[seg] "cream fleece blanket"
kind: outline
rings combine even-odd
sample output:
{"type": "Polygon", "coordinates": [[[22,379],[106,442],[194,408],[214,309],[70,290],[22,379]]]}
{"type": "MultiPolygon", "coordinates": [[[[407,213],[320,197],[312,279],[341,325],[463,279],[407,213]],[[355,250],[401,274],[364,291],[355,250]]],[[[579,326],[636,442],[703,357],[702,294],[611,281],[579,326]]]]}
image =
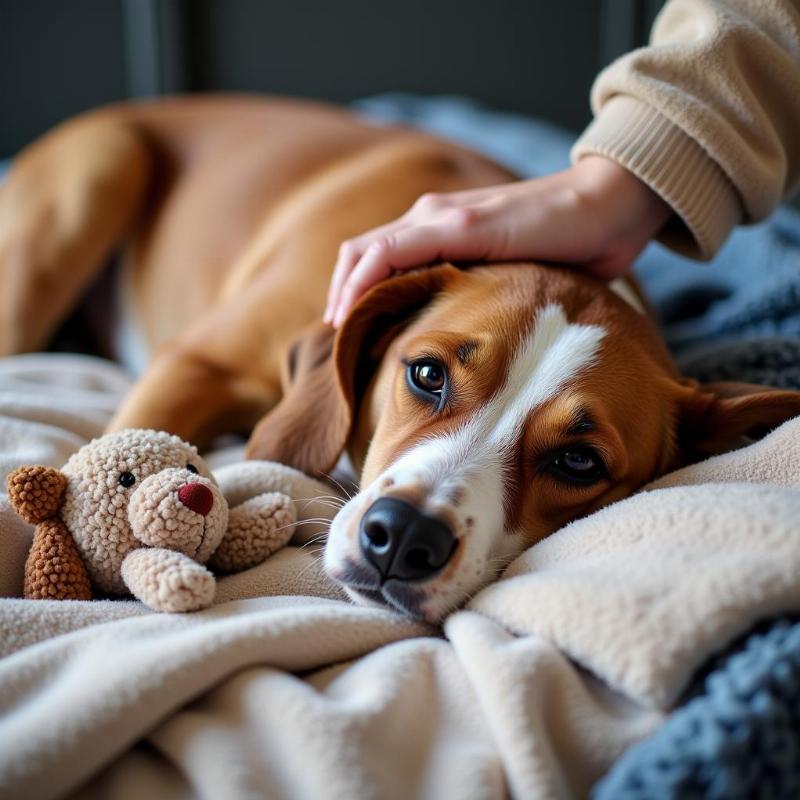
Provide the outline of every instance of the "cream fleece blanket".
{"type": "MultiPolygon", "coordinates": [[[[567,527],[525,553],[438,632],[385,610],[352,606],[326,581],[310,548],[288,548],[257,569],[222,580],[216,606],[192,615],[157,615],[132,601],[52,602],[17,600],[30,529],[17,521],[0,496],[0,775],[0,797],[206,798],[407,798],[582,797],[625,749],[654,731],[704,659],[761,618],[800,607],[800,425],[797,418],[756,445],[672,474],[636,496],[567,527]]],[[[102,428],[128,382],[115,368],[95,360],[68,356],[32,356],[0,361],[0,472],[31,461],[57,466],[102,428]]]]}

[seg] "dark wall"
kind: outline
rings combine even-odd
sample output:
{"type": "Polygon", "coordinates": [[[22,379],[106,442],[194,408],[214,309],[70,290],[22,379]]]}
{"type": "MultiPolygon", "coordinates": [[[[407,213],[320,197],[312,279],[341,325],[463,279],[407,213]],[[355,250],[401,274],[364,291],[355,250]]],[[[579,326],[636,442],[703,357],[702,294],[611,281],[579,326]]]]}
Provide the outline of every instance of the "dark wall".
{"type": "Polygon", "coordinates": [[[30,140],[63,118],[92,106],[124,97],[127,93],[123,40],[122,3],[105,0],[70,0],[63,2],[48,0],[0,0],[0,158],[10,155],[30,140]]]}
{"type": "Polygon", "coordinates": [[[641,41],[660,0],[404,0],[295,0],[291,3],[268,0],[0,0],[0,157],[11,155],[56,122],[85,108],[119,99],[181,91],[237,90],[286,93],[344,102],[372,93],[395,90],[429,93],[463,92],[496,107],[534,113],[578,129],[589,119],[588,91],[595,73],[614,56],[641,41]]]}
{"type": "Polygon", "coordinates": [[[250,0],[200,0],[193,4],[191,32],[193,88],[227,89],[232,87],[324,97],[340,101],[384,90],[403,90],[427,93],[463,92],[501,107],[540,114],[577,127],[587,122],[588,114],[587,91],[598,64],[601,4],[593,0],[568,4],[474,0],[404,0],[398,3],[352,0],[346,3],[297,0],[289,7],[250,0]]]}

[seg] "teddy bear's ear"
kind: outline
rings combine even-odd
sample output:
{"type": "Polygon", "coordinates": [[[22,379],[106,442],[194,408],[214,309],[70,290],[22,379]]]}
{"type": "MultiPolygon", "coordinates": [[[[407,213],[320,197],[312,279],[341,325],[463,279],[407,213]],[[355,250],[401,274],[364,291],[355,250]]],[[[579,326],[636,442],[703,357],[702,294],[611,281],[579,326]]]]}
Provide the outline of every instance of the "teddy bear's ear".
{"type": "Polygon", "coordinates": [[[27,522],[37,524],[54,515],[62,505],[67,484],[67,476],[58,470],[50,467],[40,466],[24,466],[10,473],[7,479],[7,488],[11,504],[17,513],[27,522]]]}

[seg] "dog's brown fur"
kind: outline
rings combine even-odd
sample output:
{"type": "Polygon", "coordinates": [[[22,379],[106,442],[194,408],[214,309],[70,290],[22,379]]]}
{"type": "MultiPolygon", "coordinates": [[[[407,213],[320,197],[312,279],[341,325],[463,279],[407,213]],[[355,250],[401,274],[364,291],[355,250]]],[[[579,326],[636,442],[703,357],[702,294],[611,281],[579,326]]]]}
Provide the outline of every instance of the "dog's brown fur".
{"type": "Polygon", "coordinates": [[[79,300],[112,250],[125,240],[125,276],[136,321],[151,351],[159,351],[149,370],[113,423],[113,427],[149,425],[195,441],[232,428],[247,430],[281,397],[282,356],[303,327],[322,315],[330,273],[341,240],[401,214],[420,194],[502,182],[511,175],[463,149],[412,131],[367,126],[343,111],[304,102],[230,98],[178,100],[111,107],[68,121],[19,155],[0,194],[0,356],[41,349],[79,300]]]}
{"type": "MultiPolygon", "coordinates": [[[[680,379],[651,321],[596,280],[578,271],[523,264],[460,271],[446,265],[384,281],[359,303],[338,333],[318,322],[340,242],[399,216],[423,194],[491,185],[513,179],[507,171],[451,143],[409,130],[371,126],[342,111],[305,102],[244,98],[199,98],[107,107],[63,124],[19,155],[0,194],[0,356],[41,349],[87,290],[110,253],[124,243],[122,275],[133,317],[153,357],[149,367],[109,427],[152,427],[202,444],[216,433],[256,429],[248,448],[251,456],[283,461],[315,474],[329,470],[347,445],[366,486],[416,442],[452,429],[487,403],[506,381],[512,358],[545,302],[561,306],[570,322],[601,326],[606,333],[597,364],[526,421],[506,505],[517,515],[506,523],[539,538],[571,519],[629,493],[657,475],[699,455],[724,450],[748,432],[772,426],[800,412],[800,394],[733,386],[702,387],[680,379]],[[594,417],[593,443],[606,454],[610,479],[587,490],[562,489],[541,477],[536,456],[569,444],[569,418],[588,405],[594,417]],[[433,418],[410,394],[403,378],[403,359],[424,351],[436,352],[460,386],[457,402],[433,418]]],[[[457,486],[448,512],[459,506],[457,486]]],[[[377,494],[402,491],[386,485],[377,494]]]]}

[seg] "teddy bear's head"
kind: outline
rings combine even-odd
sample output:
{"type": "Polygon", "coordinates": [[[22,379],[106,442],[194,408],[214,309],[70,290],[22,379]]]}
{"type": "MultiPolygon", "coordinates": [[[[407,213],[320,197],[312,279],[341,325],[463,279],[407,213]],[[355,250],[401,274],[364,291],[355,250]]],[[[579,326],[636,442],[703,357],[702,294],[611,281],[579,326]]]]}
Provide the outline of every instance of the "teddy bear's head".
{"type": "Polygon", "coordinates": [[[222,540],[228,524],[228,506],[197,450],[176,436],[150,430],[126,430],[91,441],[72,456],[60,472],[49,468],[32,467],[19,477],[16,507],[29,521],[38,523],[52,515],[58,515],[74,539],[93,584],[107,593],[127,593],[120,571],[123,558],[134,549],[146,546],[165,548],[181,552],[200,563],[206,562],[222,540]],[[22,513],[22,500],[28,503],[29,514],[22,513]]]}

